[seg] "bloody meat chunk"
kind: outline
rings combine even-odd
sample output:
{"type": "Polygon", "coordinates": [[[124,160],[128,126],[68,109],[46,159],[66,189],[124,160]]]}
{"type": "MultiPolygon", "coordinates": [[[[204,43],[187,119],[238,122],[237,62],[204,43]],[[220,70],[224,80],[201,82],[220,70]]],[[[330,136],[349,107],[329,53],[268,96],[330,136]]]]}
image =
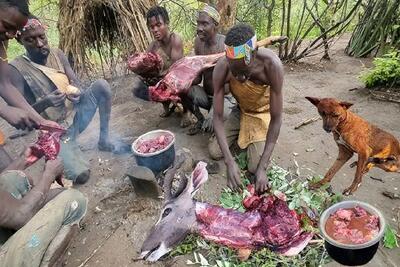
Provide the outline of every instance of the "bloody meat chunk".
{"type": "Polygon", "coordinates": [[[289,256],[298,254],[308,243],[312,238],[313,234],[303,231],[300,224],[299,217],[295,211],[289,209],[286,202],[274,196],[257,196],[253,186],[248,186],[251,195],[243,199],[243,204],[246,209],[244,213],[235,210],[223,208],[219,206],[202,203],[196,206],[196,216],[199,226],[199,231],[200,235],[207,239],[226,246],[237,249],[256,249],[266,247],[281,254],[289,256]]]}
{"type": "Polygon", "coordinates": [[[203,56],[199,56],[185,57],[179,60],[173,64],[170,68],[168,72],[162,80],[155,86],[149,86],[150,99],[157,102],[174,101],[176,102],[180,100],[179,94],[187,94],[188,91],[194,79],[204,70],[211,67],[215,66],[219,58],[223,57],[226,53],[222,53],[218,54],[203,56]]]}
{"type": "Polygon", "coordinates": [[[169,134],[165,134],[158,137],[147,140],[139,140],[136,146],[136,150],[141,153],[153,153],[161,150],[165,148],[172,142],[173,138],[173,136],[169,134]]]}
{"type": "MultiPolygon", "coordinates": [[[[54,131],[44,130],[40,130],[37,141],[30,147],[31,153],[27,160],[30,165],[34,163],[41,158],[44,157],[46,161],[51,160],[55,160],[60,152],[60,140],[65,131],[62,129],[55,129],[54,131]]],[[[56,178],[56,182],[63,186],[62,177],[56,178]]]]}
{"type": "Polygon", "coordinates": [[[145,76],[158,74],[161,70],[163,65],[163,61],[161,57],[156,53],[152,52],[145,52],[143,53],[136,53],[128,58],[128,68],[136,74],[145,76]]]}

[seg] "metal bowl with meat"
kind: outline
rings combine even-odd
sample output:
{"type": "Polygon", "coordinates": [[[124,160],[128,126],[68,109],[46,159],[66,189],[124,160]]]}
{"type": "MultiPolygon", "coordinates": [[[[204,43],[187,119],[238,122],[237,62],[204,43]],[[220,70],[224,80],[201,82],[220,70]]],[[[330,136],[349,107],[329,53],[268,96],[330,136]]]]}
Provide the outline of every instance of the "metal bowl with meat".
{"type": "Polygon", "coordinates": [[[146,133],[142,135],[133,142],[132,146],[132,150],[136,160],[137,165],[146,167],[153,171],[154,174],[156,175],[165,170],[172,165],[175,158],[175,136],[172,132],[165,130],[155,130],[146,133]]]}
{"type": "Polygon", "coordinates": [[[360,201],[351,200],[338,203],[325,210],[321,216],[320,221],[320,231],[325,240],[325,247],[329,255],[338,263],[349,266],[357,266],[366,264],[373,258],[377,251],[380,241],[384,234],[385,226],[385,220],[381,212],[371,205],[360,201]]]}

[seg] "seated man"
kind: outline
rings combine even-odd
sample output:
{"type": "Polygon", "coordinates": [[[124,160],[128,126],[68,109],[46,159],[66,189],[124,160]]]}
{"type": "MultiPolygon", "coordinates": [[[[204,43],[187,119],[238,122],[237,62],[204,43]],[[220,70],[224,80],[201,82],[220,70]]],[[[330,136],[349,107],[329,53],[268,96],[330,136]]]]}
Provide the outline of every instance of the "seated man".
{"type": "Polygon", "coordinates": [[[80,192],[73,189],[50,189],[51,184],[63,173],[63,167],[60,160],[47,161],[41,177],[30,177],[21,171],[28,167],[27,157],[30,153],[29,149],[22,157],[11,164],[6,172],[0,173],[0,267],[13,266],[55,266],[56,261],[61,257],[68,245],[73,235],[78,229],[78,224],[85,214],[87,209],[87,200],[80,192]]]}
{"type": "MultiPolygon", "coordinates": [[[[111,109],[111,90],[109,84],[103,80],[98,80],[85,90],[80,90],[80,83],[72,69],[64,53],[58,49],[49,49],[45,28],[38,19],[31,17],[22,31],[17,35],[17,39],[25,48],[26,54],[18,57],[10,63],[10,78],[15,87],[21,92],[36,111],[46,118],[64,124],[68,124],[67,120],[71,118],[68,105],[73,103],[76,112],[73,118],[73,122],[64,138],[68,138],[73,142],[78,135],[86,129],[98,109],[100,117],[100,132],[98,144],[99,151],[112,151],[117,153],[126,148],[120,147],[116,148],[109,140],[109,125],[111,109]]],[[[89,177],[89,171],[88,164],[80,154],[79,148],[72,142],[62,142],[62,148],[60,154],[64,164],[67,178],[81,184],[86,182],[89,177]]]]}
{"type": "MultiPolygon", "coordinates": [[[[224,51],[225,47],[224,40],[225,42],[225,36],[217,33],[217,28],[220,21],[220,16],[217,10],[213,7],[209,5],[205,5],[198,13],[197,22],[197,36],[194,42],[194,55],[207,55],[220,53],[224,51]]],[[[201,129],[205,120],[205,119],[199,108],[200,107],[209,111],[212,107],[212,97],[214,93],[212,82],[213,67],[206,70],[193,82],[188,94],[181,95],[181,98],[183,107],[193,113],[197,119],[197,123],[189,130],[188,134],[193,135],[198,133],[201,129]],[[202,82],[202,86],[198,84],[202,82]]],[[[208,121],[210,125],[212,122],[212,112],[209,112],[210,117],[208,121]]]]}
{"type": "Polygon", "coordinates": [[[228,187],[235,189],[241,186],[240,171],[229,149],[236,141],[241,149],[247,149],[248,163],[248,171],[255,176],[256,189],[260,193],[264,192],[268,186],[266,171],[270,158],[279,135],[282,119],[282,111],[283,99],[282,95],[283,69],[280,59],[271,50],[264,48],[257,48],[255,32],[249,25],[241,24],[233,27],[227,34],[225,39],[226,49],[226,56],[219,61],[215,67],[213,75],[214,95],[214,117],[213,121],[216,138],[210,141],[209,150],[212,158],[219,159],[223,157],[227,166],[228,187]],[[239,109],[233,110],[225,124],[225,130],[223,119],[224,97],[224,87],[226,83],[230,83],[230,91],[237,101],[239,109]]]}
{"type": "MultiPolygon", "coordinates": [[[[181,37],[176,33],[169,31],[169,16],[167,11],[164,7],[156,6],[148,10],[146,16],[147,24],[155,40],[148,46],[147,52],[153,52],[158,54],[163,59],[163,65],[161,71],[158,73],[150,73],[137,80],[133,88],[133,93],[135,96],[148,101],[149,97],[148,86],[153,86],[165,75],[172,64],[183,57],[183,42],[181,37]]],[[[174,107],[170,108],[170,102],[166,103],[163,103],[164,113],[160,116],[166,117],[173,113],[174,107]]]]}

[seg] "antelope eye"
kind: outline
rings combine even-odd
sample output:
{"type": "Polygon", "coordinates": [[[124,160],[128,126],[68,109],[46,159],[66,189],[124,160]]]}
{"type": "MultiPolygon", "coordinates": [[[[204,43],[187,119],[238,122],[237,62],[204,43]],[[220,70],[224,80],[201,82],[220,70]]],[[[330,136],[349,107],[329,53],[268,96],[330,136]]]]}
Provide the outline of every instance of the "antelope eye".
{"type": "Polygon", "coordinates": [[[171,208],[167,208],[163,211],[162,218],[164,218],[170,214],[171,210],[171,208]]]}

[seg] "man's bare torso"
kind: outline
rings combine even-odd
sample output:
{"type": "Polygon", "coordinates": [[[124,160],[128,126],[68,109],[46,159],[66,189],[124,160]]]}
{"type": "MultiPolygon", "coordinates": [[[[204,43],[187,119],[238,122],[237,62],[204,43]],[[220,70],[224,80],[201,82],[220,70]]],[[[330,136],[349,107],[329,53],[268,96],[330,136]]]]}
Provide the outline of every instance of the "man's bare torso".
{"type": "MultiPolygon", "coordinates": [[[[195,54],[198,55],[206,55],[215,54],[219,53],[224,52],[225,48],[224,42],[225,40],[225,36],[220,34],[217,34],[216,39],[216,44],[211,46],[209,46],[206,42],[202,42],[199,38],[196,38],[195,43],[195,54]]],[[[213,95],[212,76],[214,68],[209,68],[203,72],[203,85],[204,89],[208,95],[213,95]]]]}

